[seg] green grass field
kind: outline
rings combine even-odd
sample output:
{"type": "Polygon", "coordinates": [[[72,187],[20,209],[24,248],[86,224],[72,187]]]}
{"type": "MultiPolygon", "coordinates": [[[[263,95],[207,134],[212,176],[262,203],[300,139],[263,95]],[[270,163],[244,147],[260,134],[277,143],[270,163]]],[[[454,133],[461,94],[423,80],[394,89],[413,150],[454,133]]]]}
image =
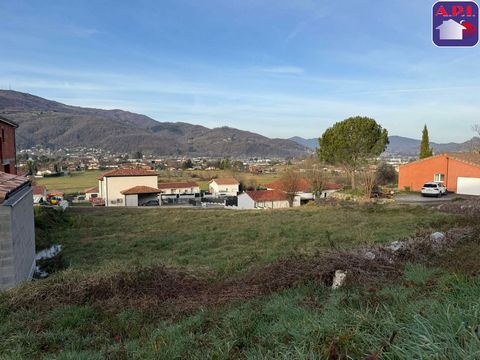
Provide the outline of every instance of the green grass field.
{"type": "MultiPolygon", "coordinates": [[[[465,258],[478,255],[478,238],[429,265],[420,263],[410,264],[402,271],[401,278],[372,285],[353,284],[335,291],[311,279],[259,295],[243,293],[256,288],[241,285],[249,282],[267,287],[283,274],[266,272],[279,258],[296,256],[314,259],[324,252],[394,241],[414,234],[447,229],[467,220],[419,207],[367,207],[314,206],[298,209],[253,212],[218,210],[159,209],[71,209],[63,216],[39,211],[37,215],[37,237],[41,248],[55,242],[64,245],[63,260],[69,267],[44,280],[24,285],[0,296],[0,359],[268,359],[272,358],[293,359],[380,359],[476,359],[480,357],[480,304],[478,300],[480,285],[478,278],[465,275],[457,268],[442,266],[448,258],[465,258]],[[226,300],[216,298],[214,294],[226,288],[226,300]]],[[[473,257],[469,262],[475,268],[473,257]]]]}

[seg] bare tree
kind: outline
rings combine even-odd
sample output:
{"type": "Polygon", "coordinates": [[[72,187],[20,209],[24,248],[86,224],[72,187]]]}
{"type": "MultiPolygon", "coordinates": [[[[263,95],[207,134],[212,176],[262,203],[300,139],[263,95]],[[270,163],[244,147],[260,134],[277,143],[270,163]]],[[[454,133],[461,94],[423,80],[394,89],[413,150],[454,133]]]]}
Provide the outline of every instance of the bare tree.
{"type": "Polygon", "coordinates": [[[361,180],[362,190],[364,191],[364,195],[366,199],[370,199],[372,191],[375,188],[377,175],[376,172],[367,168],[368,169],[364,169],[361,173],[361,180]]]}
{"type": "Polygon", "coordinates": [[[296,195],[300,190],[301,182],[302,178],[298,172],[291,168],[288,168],[282,175],[280,179],[282,185],[282,189],[286,194],[291,208],[292,207],[296,195]]]}
{"type": "Polygon", "coordinates": [[[476,135],[472,140],[472,151],[475,151],[480,152],[480,124],[477,124],[472,126],[472,130],[476,133],[476,135]]]}

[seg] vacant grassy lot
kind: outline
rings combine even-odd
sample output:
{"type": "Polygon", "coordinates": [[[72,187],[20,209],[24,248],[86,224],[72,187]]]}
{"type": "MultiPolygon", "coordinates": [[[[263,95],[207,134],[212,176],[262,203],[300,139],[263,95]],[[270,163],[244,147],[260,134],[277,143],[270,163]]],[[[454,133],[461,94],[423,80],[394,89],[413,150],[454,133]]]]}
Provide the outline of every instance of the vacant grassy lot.
{"type": "MultiPolygon", "coordinates": [[[[208,190],[208,183],[212,178],[223,177],[234,177],[248,185],[255,185],[266,184],[272,182],[278,178],[278,174],[259,174],[241,173],[221,170],[203,171],[188,171],[159,171],[159,182],[197,181],[202,190],[208,190]]],[[[61,190],[68,194],[79,193],[83,193],[85,189],[93,187],[98,185],[98,179],[104,171],[91,170],[82,172],[72,172],[69,176],[55,177],[48,177],[35,179],[36,184],[45,186],[50,190],[61,190]]]]}
{"type": "Polygon", "coordinates": [[[76,268],[80,267],[86,271],[95,271],[108,264],[122,267],[134,265],[150,265],[160,263],[196,271],[214,272],[221,275],[243,270],[253,265],[263,264],[292,253],[311,254],[334,246],[342,249],[362,245],[389,242],[411,235],[418,231],[425,231],[447,220],[447,216],[432,212],[421,208],[391,209],[380,207],[368,210],[331,207],[307,207],[298,209],[271,211],[258,211],[163,209],[144,208],[130,209],[97,208],[87,209],[72,209],[68,227],[57,229],[51,234],[51,242],[63,244],[65,257],[76,268]]]}
{"type": "MultiPolygon", "coordinates": [[[[64,218],[38,213],[37,232],[42,244],[59,243],[64,244],[64,259],[71,267],[55,274],[46,280],[24,285],[0,296],[0,359],[256,359],[271,358],[294,359],[399,359],[476,359],[480,357],[480,306],[478,300],[480,285],[478,278],[451,272],[458,267],[445,269],[416,264],[407,265],[399,279],[366,286],[357,284],[334,291],[311,279],[282,289],[264,291],[261,296],[238,292],[255,290],[255,286],[236,286],[240,279],[268,290],[269,284],[290,271],[266,272],[266,264],[277,263],[279,257],[295,254],[314,258],[327,249],[343,249],[365,244],[390,242],[420,232],[445,229],[466,221],[458,216],[446,215],[423,208],[392,208],[380,206],[372,208],[313,207],[275,211],[243,212],[218,210],[152,209],[72,209],[64,218]],[[227,285],[222,298],[208,299],[222,283],[227,285]],[[161,268],[160,263],[176,268],[161,268]]],[[[478,255],[478,238],[447,255],[458,260],[478,255]]],[[[437,266],[443,266],[447,257],[440,257],[437,266]]],[[[295,267],[295,260],[285,263],[295,267]]]]}

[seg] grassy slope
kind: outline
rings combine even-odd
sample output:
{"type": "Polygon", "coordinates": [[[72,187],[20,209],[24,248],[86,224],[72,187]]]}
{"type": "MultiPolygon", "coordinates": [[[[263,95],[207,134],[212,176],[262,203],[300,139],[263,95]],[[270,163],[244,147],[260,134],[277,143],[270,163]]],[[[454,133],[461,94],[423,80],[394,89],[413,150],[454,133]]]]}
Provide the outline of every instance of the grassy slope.
{"type": "MultiPolygon", "coordinates": [[[[31,309],[16,309],[9,306],[9,294],[0,299],[0,358],[104,359],[237,358],[326,358],[334,353],[360,358],[383,349],[384,358],[478,358],[480,349],[478,330],[480,308],[478,302],[480,281],[413,264],[405,271],[404,280],[392,285],[369,289],[346,288],[335,292],[316,284],[309,284],[243,303],[236,302],[217,308],[207,308],[190,315],[168,320],[157,319],[137,308],[114,308],[103,310],[89,304],[58,307],[52,310],[43,310],[40,305],[31,309]],[[395,333],[393,345],[388,346],[388,339],[395,333]]],[[[438,229],[453,221],[451,216],[442,215],[417,208],[400,210],[380,207],[377,211],[337,208],[309,208],[270,212],[198,211],[136,209],[89,212],[75,209],[67,227],[50,233],[50,240],[65,244],[65,255],[72,268],[92,273],[127,267],[133,263],[148,264],[161,262],[197,271],[210,271],[221,276],[227,276],[293,252],[310,253],[330,247],[328,237],[340,247],[349,247],[364,243],[391,241],[432,227],[438,229]]],[[[47,286],[63,276],[73,276],[70,271],[42,282],[47,286]]],[[[36,283],[26,286],[35,291],[36,283]]]]}
{"type": "Polygon", "coordinates": [[[77,209],[70,228],[58,231],[52,236],[65,245],[65,255],[74,267],[81,267],[87,270],[95,270],[107,263],[146,265],[159,262],[196,271],[205,270],[227,275],[252,265],[262,264],[293,252],[310,253],[330,247],[330,241],[342,248],[391,241],[410,235],[442,217],[437,214],[426,212],[419,208],[406,211],[401,209],[391,209],[387,211],[382,207],[372,211],[327,207],[307,207],[302,209],[270,211],[197,210],[177,209],[77,209]]]}

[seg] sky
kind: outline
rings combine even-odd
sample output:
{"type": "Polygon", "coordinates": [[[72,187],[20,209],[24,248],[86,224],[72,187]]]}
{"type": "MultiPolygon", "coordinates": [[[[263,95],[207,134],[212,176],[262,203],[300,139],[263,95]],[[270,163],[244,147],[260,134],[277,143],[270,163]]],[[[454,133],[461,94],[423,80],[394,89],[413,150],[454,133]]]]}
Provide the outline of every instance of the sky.
{"type": "Polygon", "coordinates": [[[437,48],[431,41],[431,16],[433,1],[423,0],[339,0],[333,1],[315,0],[135,0],[68,0],[0,0],[0,88],[25,92],[72,105],[110,109],[122,109],[147,115],[159,121],[182,121],[211,127],[228,126],[251,131],[270,137],[288,138],[292,136],[319,137],[325,129],[348,117],[358,115],[372,117],[393,135],[420,138],[423,125],[427,123],[431,140],[436,142],[465,141],[473,136],[472,125],[480,123],[480,45],[474,48],[437,48]]]}

